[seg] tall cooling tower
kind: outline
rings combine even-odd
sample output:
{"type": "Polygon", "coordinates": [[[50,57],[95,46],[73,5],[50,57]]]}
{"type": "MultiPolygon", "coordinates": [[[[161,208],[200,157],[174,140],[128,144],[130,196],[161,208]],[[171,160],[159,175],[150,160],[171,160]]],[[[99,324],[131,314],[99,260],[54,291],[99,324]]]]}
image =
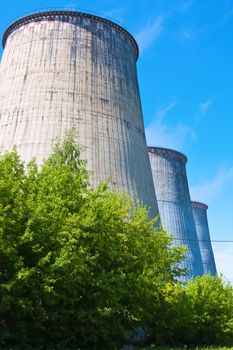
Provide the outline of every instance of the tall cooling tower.
{"type": "Polygon", "coordinates": [[[186,167],[187,157],[176,151],[164,148],[156,147],[148,147],[148,151],[151,164],[153,177],[160,215],[162,225],[168,233],[173,233],[174,237],[174,243],[178,245],[187,245],[187,256],[182,266],[188,268],[187,279],[203,274],[203,266],[195,226],[192,209],[186,171],[186,167]]]}
{"type": "Polygon", "coordinates": [[[214,276],[218,275],[217,274],[214,256],[211,243],[207,217],[207,212],[208,206],[202,203],[193,201],[192,203],[192,207],[195,224],[202,258],[204,269],[204,273],[206,274],[210,274],[214,276]]]}
{"type": "Polygon", "coordinates": [[[120,192],[125,192],[152,208],[151,216],[158,214],[152,176],[146,144],[137,77],[136,63],[138,56],[138,47],[133,37],[124,29],[111,21],[89,14],[67,11],[53,11],[36,13],[16,21],[4,32],[3,43],[4,50],[0,71],[0,150],[9,150],[15,144],[23,160],[27,162],[36,157],[39,164],[49,155],[53,138],[62,137],[70,127],[77,127],[79,143],[85,146],[84,156],[88,161],[88,168],[93,171],[93,185],[110,176],[110,185],[120,192]]]}

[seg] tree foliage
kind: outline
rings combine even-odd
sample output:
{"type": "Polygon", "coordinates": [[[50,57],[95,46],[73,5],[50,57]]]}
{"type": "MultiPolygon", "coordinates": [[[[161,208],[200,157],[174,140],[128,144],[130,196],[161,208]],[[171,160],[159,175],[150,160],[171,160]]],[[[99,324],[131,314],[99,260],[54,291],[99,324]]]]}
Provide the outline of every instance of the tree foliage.
{"type": "Polygon", "coordinates": [[[155,225],[156,219],[149,221],[147,209],[138,204],[136,209],[128,197],[110,190],[107,183],[101,183],[96,190],[90,184],[86,163],[81,157],[81,149],[74,143],[74,137],[71,132],[64,141],[55,145],[53,152],[40,169],[32,161],[26,169],[15,150],[0,156],[0,349],[56,349],[111,350],[116,349],[143,327],[147,339],[153,344],[198,346],[203,345],[233,345],[233,287],[220,277],[202,276],[186,284],[179,282],[179,276],[185,273],[179,267],[186,250],[171,245],[172,238],[155,225]]]}
{"type": "Polygon", "coordinates": [[[101,183],[97,189],[93,189],[90,183],[85,161],[81,159],[79,147],[75,144],[73,135],[69,135],[63,142],[56,145],[51,156],[47,159],[40,170],[34,161],[25,169],[16,151],[0,156],[0,339],[0,348],[8,349],[116,349],[138,327],[145,323],[152,306],[158,309],[157,303],[167,284],[175,285],[177,277],[182,273],[178,265],[184,256],[184,249],[170,246],[171,240],[162,229],[155,228],[155,220],[148,221],[147,209],[139,204],[136,209],[127,195],[119,195],[109,189],[107,183],[101,183]]]}
{"type": "Polygon", "coordinates": [[[149,333],[152,343],[159,344],[163,344],[175,346],[180,345],[194,347],[216,345],[225,346],[232,346],[233,342],[233,287],[221,277],[215,277],[208,275],[204,275],[188,282],[187,285],[178,284],[174,285],[167,285],[164,291],[162,300],[160,304],[161,311],[159,320],[157,320],[153,311],[151,315],[149,333]]]}

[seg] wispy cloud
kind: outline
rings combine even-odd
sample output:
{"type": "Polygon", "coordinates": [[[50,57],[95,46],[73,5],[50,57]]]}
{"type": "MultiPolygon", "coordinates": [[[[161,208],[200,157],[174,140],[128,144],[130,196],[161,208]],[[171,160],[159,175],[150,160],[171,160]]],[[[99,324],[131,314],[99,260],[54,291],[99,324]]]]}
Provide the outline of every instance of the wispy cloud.
{"type": "Polygon", "coordinates": [[[195,116],[194,114],[194,119],[193,128],[196,128],[198,124],[199,124],[202,119],[208,112],[213,103],[213,99],[210,98],[202,102],[197,106],[197,110],[195,116]]]}
{"type": "Polygon", "coordinates": [[[162,122],[162,121],[168,112],[175,108],[177,104],[177,102],[175,101],[173,101],[168,104],[168,105],[160,107],[156,113],[156,116],[155,117],[157,122],[162,122]]]}
{"type": "Polygon", "coordinates": [[[220,19],[220,25],[224,25],[226,21],[227,22],[233,15],[233,7],[230,8],[227,9],[227,11],[226,9],[224,14],[220,19]]]}
{"type": "Polygon", "coordinates": [[[150,46],[161,34],[164,28],[165,15],[161,15],[157,17],[151,22],[146,24],[136,36],[137,41],[139,45],[140,50],[142,51],[150,46]]]}
{"type": "Polygon", "coordinates": [[[227,169],[221,167],[217,174],[211,179],[210,180],[200,184],[193,186],[190,187],[190,191],[192,199],[196,199],[201,200],[205,202],[207,202],[221,194],[222,191],[226,184],[233,180],[233,167],[227,169]]]}
{"type": "MultiPolygon", "coordinates": [[[[179,15],[182,16],[186,14],[191,8],[195,2],[194,0],[178,0],[168,8],[170,9],[165,11],[165,10],[149,22],[144,25],[136,36],[136,38],[139,44],[140,50],[143,51],[151,46],[162,34],[169,26],[168,22],[179,15]]],[[[185,30],[182,34],[186,40],[191,38],[192,34],[190,30],[185,30]]]]}
{"type": "Polygon", "coordinates": [[[209,99],[201,103],[200,104],[198,108],[199,112],[203,115],[205,115],[209,109],[213,102],[212,99],[209,99]]]}
{"type": "Polygon", "coordinates": [[[125,15],[127,11],[127,8],[119,7],[115,7],[117,8],[113,8],[104,12],[103,11],[103,15],[110,19],[116,20],[122,22],[123,24],[125,17],[125,15]]]}
{"type": "Polygon", "coordinates": [[[193,39],[194,35],[193,31],[192,31],[189,29],[183,29],[180,33],[181,39],[183,39],[187,41],[188,40],[189,40],[193,39]]]}
{"type": "Polygon", "coordinates": [[[68,2],[64,4],[64,8],[69,9],[77,9],[78,7],[76,2],[72,1],[71,1],[69,2],[68,2]]]}
{"type": "Polygon", "coordinates": [[[231,243],[212,243],[215,259],[218,273],[222,273],[233,285],[233,268],[232,270],[233,262],[233,244],[231,243]]]}
{"type": "Polygon", "coordinates": [[[157,112],[154,118],[150,124],[146,128],[146,133],[147,141],[148,145],[155,145],[165,147],[173,148],[177,150],[182,150],[185,143],[188,139],[195,139],[196,137],[194,132],[189,126],[182,123],[174,124],[168,122],[165,117],[169,112],[175,108],[177,103],[174,101],[165,106],[161,107],[157,112]]]}
{"type": "Polygon", "coordinates": [[[177,12],[182,13],[182,14],[187,12],[194,4],[194,0],[181,0],[176,9],[177,12]]]}

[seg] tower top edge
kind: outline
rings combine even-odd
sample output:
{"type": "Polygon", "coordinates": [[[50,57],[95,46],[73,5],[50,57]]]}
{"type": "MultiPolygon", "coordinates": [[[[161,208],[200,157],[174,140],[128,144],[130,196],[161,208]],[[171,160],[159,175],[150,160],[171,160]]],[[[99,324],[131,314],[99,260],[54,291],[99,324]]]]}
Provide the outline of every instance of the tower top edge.
{"type": "Polygon", "coordinates": [[[201,209],[206,210],[208,209],[208,205],[204,203],[195,201],[191,201],[192,207],[196,208],[200,208],[201,209]]]}
{"type": "Polygon", "coordinates": [[[139,48],[136,40],[130,32],[118,24],[110,20],[100,16],[83,12],[78,11],[62,10],[54,10],[50,11],[43,11],[35,12],[29,15],[25,15],[12,23],[8,26],[3,34],[2,43],[4,49],[8,36],[13,32],[22,26],[26,24],[34,22],[38,22],[46,20],[50,21],[57,20],[62,20],[72,18],[87,18],[95,20],[95,21],[103,23],[110,26],[125,35],[131,43],[135,51],[135,59],[137,60],[139,56],[139,48]]]}
{"type": "Polygon", "coordinates": [[[166,155],[172,158],[175,158],[182,162],[184,164],[186,164],[188,160],[188,158],[182,153],[178,151],[172,149],[160,147],[150,146],[147,147],[149,153],[160,155],[158,156],[162,156],[166,155]]]}

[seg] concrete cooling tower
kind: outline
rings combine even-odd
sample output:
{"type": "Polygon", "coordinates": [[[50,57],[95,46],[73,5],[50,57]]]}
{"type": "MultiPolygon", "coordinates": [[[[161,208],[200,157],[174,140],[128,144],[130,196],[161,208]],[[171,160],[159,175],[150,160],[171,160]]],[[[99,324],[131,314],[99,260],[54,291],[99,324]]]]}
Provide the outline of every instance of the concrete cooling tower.
{"type": "Polygon", "coordinates": [[[187,245],[187,256],[182,266],[188,268],[188,272],[187,279],[203,274],[203,266],[197,236],[192,210],[186,171],[186,167],[187,157],[176,151],[164,148],[154,147],[148,147],[148,151],[151,164],[153,177],[160,215],[162,225],[168,233],[173,233],[174,237],[174,243],[177,245],[187,245]]]}
{"type": "Polygon", "coordinates": [[[207,212],[208,206],[202,203],[193,201],[192,203],[192,207],[195,224],[202,258],[204,269],[204,273],[206,274],[210,274],[214,276],[218,275],[217,274],[214,256],[211,243],[207,217],[207,212]]]}
{"type": "Polygon", "coordinates": [[[125,192],[152,208],[151,216],[158,214],[152,176],[146,144],[137,76],[136,63],[138,56],[138,47],[133,37],[124,29],[111,21],[89,14],[67,11],[54,11],[37,13],[22,18],[10,25],[4,34],[3,41],[4,50],[0,71],[0,150],[10,150],[12,145],[16,145],[23,160],[28,163],[35,156],[39,164],[50,154],[52,140],[57,137],[62,137],[70,127],[78,127],[78,143],[87,147],[83,155],[88,161],[88,169],[93,171],[93,185],[110,176],[110,185],[120,192],[125,192]]]}

